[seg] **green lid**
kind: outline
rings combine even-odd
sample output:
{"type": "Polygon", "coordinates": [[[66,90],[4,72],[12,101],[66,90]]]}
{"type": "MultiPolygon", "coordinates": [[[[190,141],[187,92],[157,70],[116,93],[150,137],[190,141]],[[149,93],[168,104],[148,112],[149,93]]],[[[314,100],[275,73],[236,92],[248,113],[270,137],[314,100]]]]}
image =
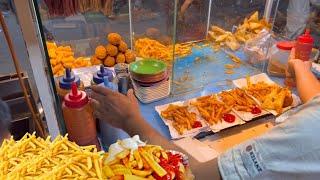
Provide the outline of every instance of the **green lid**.
{"type": "Polygon", "coordinates": [[[132,72],[138,74],[148,75],[152,75],[160,73],[166,70],[166,64],[162,61],[161,61],[154,59],[143,59],[145,60],[136,61],[130,64],[129,69],[132,72]]]}

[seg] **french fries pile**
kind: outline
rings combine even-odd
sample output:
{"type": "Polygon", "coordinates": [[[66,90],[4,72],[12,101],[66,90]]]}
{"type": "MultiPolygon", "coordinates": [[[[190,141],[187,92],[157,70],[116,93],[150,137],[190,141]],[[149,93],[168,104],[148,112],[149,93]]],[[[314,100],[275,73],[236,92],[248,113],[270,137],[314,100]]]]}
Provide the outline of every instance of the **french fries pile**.
{"type": "Polygon", "coordinates": [[[141,38],[136,41],[135,42],[135,50],[138,56],[145,58],[154,58],[170,62],[173,60],[173,51],[174,49],[175,56],[182,57],[184,57],[192,53],[192,44],[176,44],[175,46],[171,45],[167,46],[160,43],[159,41],[148,38],[141,38]]]}
{"type": "Polygon", "coordinates": [[[257,106],[257,105],[253,99],[247,95],[245,91],[242,89],[237,88],[229,91],[222,91],[219,95],[219,96],[224,103],[229,106],[238,111],[251,112],[253,107],[257,106]]]}
{"type": "Polygon", "coordinates": [[[184,174],[186,170],[182,162],[183,162],[182,157],[179,159],[173,158],[172,153],[165,150],[162,147],[154,145],[132,145],[135,143],[130,143],[130,138],[119,141],[118,142],[110,146],[108,155],[106,152],[107,157],[104,161],[103,171],[107,178],[112,180],[125,179],[139,180],[148,179],[158,179],[170,176],[170,179],[177,179],[181,178],[184,174]],[[172,171],[172,169],[166,167],[171,166],[170,161],[174,160],[176,164],[175,167],[179,169],[179,173],[172,171]],[[109,159],[108,156],[114,157],[109,159]]]}
{"type": "Polygon", "coordinates": [[[289,106],[293,103],[292,95],[291,91],[287,88],[284,88],[279,86],[275,84],[268,84],[264,82],[260,82],[253,84],[251,82],[250,77],[247,77],[247,86],[245,89],[248,94],[254,97],[259,100],[262,104],[261,105],[262,108],[267,109],[274,110],[278,113],[280,113],[284,110],[282,109],[289,106]]]}
{"type": "Polygon", "coordinates": [[[235,33],[230,32],[223,29],[217,26],[213,26],[211,27],[211,31],[208,32],[209,36],[209,39],[213,41],[216,44],[213,46],[214,50],[219,50],[220,48],[221,47],[226,46],[230,48],[230,49],[234,51],[239,49],[241,43],[244,43],[249,40],[253,38],[263,29],[270,29],[271,25],[264,19],[259,19],[259,15],[258,11],[255,11],[249,18],[245,18],[243,24],[239,25],[235,33]]]}
{"type": "Polygon", "coordinates": [[[230,112],[232,108],[233,107],[229,106],[223,102],[222,102],[218,100],[216,95],[208,95],[210,96],[205,96],[198,98],[197,99],[195,102],[191,102],[191,105],[195,106],[198,110],[202,118],[206,120],[210,125],[213,125],[218,123],[221,122],[223,115],[230,112]]]}
{"type": "Polygon", "coordinates": [[[74,53],[71,48],[70,46],[58,46],[53,42],[47,42],[48,53],[49,55],[51,67],[54,75],[56,76],[60,76],[64,74],[65,70],[65,68],[75,68],[91,66],[91,62],[87,59],[83,57],[74,58],[74,53]]]}
{"type": "Polygon", "coordinates": [[[174,105],[170,104],[167,109],[161,112],[161,116],[164,118],[169,120],[173,122],[173,126],[178,132],[181,136],[186,130],[190,130],[193,128],[194,124],[196,121],[196,114],[188,111],[188,106],[182,106],[174,105]]]}
{"type": "Polygon", "coordinates": [[[47,139],[38,138],[33,134],[26,134],[20,141],[14,141],[13,138],[4,141],[0,149],[0,179],[10,179],[14,180],[23,179],[90,179],[104,179],[104,176],[102,172],[102,160],[101,152],[97,152],[96,146],[90,146],[82,147],[68,140],[67,136],[58,136],[52,143],[49,136],[47,139]]]}

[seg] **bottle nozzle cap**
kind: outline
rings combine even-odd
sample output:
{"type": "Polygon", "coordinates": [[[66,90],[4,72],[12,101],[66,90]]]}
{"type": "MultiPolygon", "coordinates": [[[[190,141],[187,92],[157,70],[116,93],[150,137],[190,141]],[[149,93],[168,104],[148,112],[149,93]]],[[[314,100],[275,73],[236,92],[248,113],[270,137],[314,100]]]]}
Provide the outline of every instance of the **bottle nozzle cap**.
{"type": "Polygon", "coordinates": [[[101,74],[104,74],[105,70],[105,69],[103,65],[102,66],[101,64],[100,69],[101,74]]]}
{"type": "Polygon", "coordinates": [[[83,106],[87,104],[89,100],[85,92],[81,91],[77,89],[77,86],[75,82],[74,81],[71,85],[71,92],[64,96],[64,102],[67,107],[74,108],[78,108],[83,106]]]}
{"type": "Polygon", "coordinates": [[[298,42],[309,44],[313,44],[314,42],[314,40],[310,33],[310,29],[306,29],[305,33],[302,35],[298,37],[298,42]]]}

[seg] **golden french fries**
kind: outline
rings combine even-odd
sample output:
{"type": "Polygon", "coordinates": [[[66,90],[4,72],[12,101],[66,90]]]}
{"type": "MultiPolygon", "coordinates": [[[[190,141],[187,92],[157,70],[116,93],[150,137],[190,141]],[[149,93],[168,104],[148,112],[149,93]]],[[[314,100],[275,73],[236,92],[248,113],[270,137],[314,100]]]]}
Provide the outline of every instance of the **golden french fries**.
{"type": "Polygon", "coordinates": [[[173,52],[176,56],[180,57],[183,57],[188,55],[192,52],[191,48],[192,44],[175,44],[175,46],[171,45],[166,46],[162,44],[158,41],[153,39],[145,38],[140,38],[142,39],[138,39],[135,43],[135,52],[136,50],[138,56],[145,58],[155,58],[169,62],[173,60],[173,52]]]}
{"type": "Polygon", "coordinates": [[[254,107],[258,106],[256,102],[250,97],[249,97],[243,89],[236,88],[229,91],[223,91],[220,93],[218,95],[224,103],[225,103],[230,107],[234,108],[235,110],[240,111],[251,112],[254,107]]]}
{"type": "Polygon", "coordinates": [[[251,81],[249,76],[248,75],[246,79],[247,81],[247,87],[244,88],[248,94],[254,97],[260,102],[261,102],[261,107],[265,109],[274,110],[278,113],[281,113],[285,107],[289,106],[293,103],[292,95],[291,91],[287,88],[280,87],[279,85],[275,84],[268,84],[264,82],[258,82],[253,84],[251,81]]]}
{"type": "Polygon", "coordinates": [[[186,130],[191,130],[196,121],[196,114],[188,111],[188,106],[179,106],[170,104],[167,109],[161,112],[161,116],[164,118],[173,122],[172,124],[174,128],[178,131],[179,134],[183,134],[186,130]]]}
{"type": "Polygon", "coordinates": [[[21,179],[19,178],[28,179],[63,179],[68,178],[79,179],[83,178],[90,179],[88,178],[104,179],[102,172],[102,157],[99,155],[102,153],[97,151],[95,146],[85,147],[81,147],[69,141],[67,137],[58,136],[54,141],[50,142],[50,137],[45,140],[41,138],[37,138],[34,134],[26,134],[20,141],[14,141],[13,138],[4,141],[0,149],[0,179],[21,179]]]}
{"type": "Polygon", "coordinates": [[[202,118],[206,120],[210,125],[216,124],[221,121],[223,115],[230,112],[231,111],[231,107],[228,107],[225,103],[218,100],[216,95],[208,95],[210,96],[205,96],[198,98],[197,99],[195,102],[191,102],[191,105],[196,107],[198,110],[202,118]]]}

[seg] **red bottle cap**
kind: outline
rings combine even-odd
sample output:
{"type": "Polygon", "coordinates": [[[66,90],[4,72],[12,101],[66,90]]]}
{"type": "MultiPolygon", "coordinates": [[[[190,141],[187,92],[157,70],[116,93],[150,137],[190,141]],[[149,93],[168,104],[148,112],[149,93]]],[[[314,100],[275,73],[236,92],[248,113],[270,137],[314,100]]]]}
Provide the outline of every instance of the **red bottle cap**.
{"type": "Polygon", "coordinates": [[[290,50],[294,47],[295,43],[291,41],[282,41],[278,42],[276,46],[277,46],[277,48],[284,50],[290,50]]]}
{"type": "Polygon", "coordinates": [[[305,33],[302,35],[298,37],[298,42],[310,44],[313,44],[314,43],[314,39],[313,38],[310,34],[310,30],[308,29],[306,29],[305,33]]]}
{"type": "Polygon", "coordinates": [[[75,82],[73,82],[71,86],[71,92],[65,95],[64,100],[66,106],[70,108],[80,108],[86,105],[89,101],[89,99],[87,95],[84,91],[79,91],[75,82]]]}

